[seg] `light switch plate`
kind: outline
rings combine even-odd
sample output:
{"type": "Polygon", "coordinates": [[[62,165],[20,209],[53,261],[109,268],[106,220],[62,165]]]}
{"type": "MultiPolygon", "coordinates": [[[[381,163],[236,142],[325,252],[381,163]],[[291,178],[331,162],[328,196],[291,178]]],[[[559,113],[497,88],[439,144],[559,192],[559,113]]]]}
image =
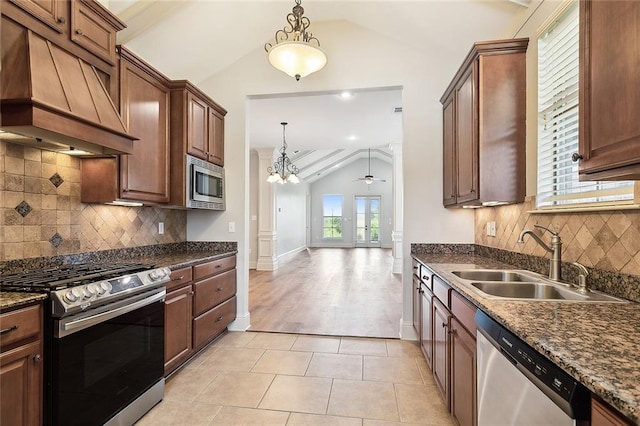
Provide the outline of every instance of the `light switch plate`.
{"type": "Polygon", "coordinates": [[[496,237],[496,223],[495,221],[491,221],[490,223],[489,221],[490,232],[490,236],[496,237]]]}
{"type": "Polygon", "coordinates": [[[487,236],[491,236],[491,222],[487,222],[486,225],[486,234],[487,236]]]}
{"type": "Polygon", "coordinates": [[[158,225],[158,231],[159,235],[163,235],[165,231],[164,222],[159,222],[158,225]]]}
{"type": "Polygon", "coordinates": [[[228,224],[228,230],[231,234],[232,233],[236,232],[235,226],[235,222],[231,221],[228,224]]]}

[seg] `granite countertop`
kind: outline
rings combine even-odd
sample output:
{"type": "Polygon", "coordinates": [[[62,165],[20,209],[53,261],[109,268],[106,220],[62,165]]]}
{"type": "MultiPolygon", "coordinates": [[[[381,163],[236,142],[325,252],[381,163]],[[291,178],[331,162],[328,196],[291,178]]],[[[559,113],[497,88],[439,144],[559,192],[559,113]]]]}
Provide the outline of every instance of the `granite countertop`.
{"type": "Polygon", "coordinates": [[[631,303],[552,301],[528,301],[485,298],[450,272],[461,269],[474,269],[519,268],[478,255],[442,254],[413,254],[414,258],[427,266],[474,304],[558,365],[597,395],[610,404],[635,423],[640,423],[640,303],[631,303]]]}
{"type": "Polygon", "coordinates": [[[24,305],[31,303],[35,301],[45,300],[48,296],[46,294],[38,293],[30,293],[8,292],[0,292],[0,310],[4,311],[4,310],[24,305]]]}
{"type": "Polygon", "coordinates": [[[238,251],[230,251],[224,250],[218,251],[207,250],[203,251],[197,251],[179,252],[146,256],[133,259],[136,263],[153,264],[157,267],[168,267],[172,270],[178,269],[209,261],[227,257],[236,254],[238,251]]]}
{"type": "MultiPolygon", "coordinates": [[[[236,254],[237,250],[223,246],[209,248],[182,250],[176,250],[168,252],[150,252],[130,257],[125,254],[120,256],[116,254],[110,253],[108,258],[100,258],[100,252],[96,252],[96,257],[90,261],[99,262],[126,262],[148,264],[152,264],[158,267],[168,267],[173,270],[197,264],[230,256],[236,254]]],[[[46,294],[15,292],[8,292],[0,291],[0,309],[4,310],[26,304],[38,300],[43,300],[47,298],[46,294]]],[[[44,267],[42,263],[30,265],[26,259],[25,272],[39,267],[44,267]]],[[[44,266],[51,267],[55,267],[55,265],[45,265],[44,266]]]]}

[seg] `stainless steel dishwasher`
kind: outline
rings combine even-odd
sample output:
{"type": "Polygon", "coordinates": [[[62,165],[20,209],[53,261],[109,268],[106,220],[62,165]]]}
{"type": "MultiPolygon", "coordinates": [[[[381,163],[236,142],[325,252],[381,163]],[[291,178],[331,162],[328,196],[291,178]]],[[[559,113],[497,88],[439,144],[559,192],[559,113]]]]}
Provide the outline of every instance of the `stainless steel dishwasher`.
{"type": "Polygon", "coordinates": [[[523,425],[539,426],[588,425],[590,418],[590,394],[587,388],[480,310],[474,316],[478,327],[477,342],[477,388],[478,426],[492,426],[523,425]]]}

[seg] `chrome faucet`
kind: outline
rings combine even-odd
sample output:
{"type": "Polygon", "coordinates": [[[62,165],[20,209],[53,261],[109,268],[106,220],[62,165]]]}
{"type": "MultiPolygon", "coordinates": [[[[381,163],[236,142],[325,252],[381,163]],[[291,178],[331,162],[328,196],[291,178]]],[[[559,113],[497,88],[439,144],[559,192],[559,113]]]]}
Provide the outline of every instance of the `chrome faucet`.
{"type": "Polygon", "coordinates": [[[562,243],[559,233],[540,225],[536,224],[534,226],[542,229],[551,233],[552,235],[550,246],[546,245],[538,235],[531,230],[523,230],[520,234],[517,243],[524,243],[524,236],[528,234],[542,247],[547,251],[552,254],[550,261],[549,279],[556,281],[561,281],[561,251],[562,243]]]}

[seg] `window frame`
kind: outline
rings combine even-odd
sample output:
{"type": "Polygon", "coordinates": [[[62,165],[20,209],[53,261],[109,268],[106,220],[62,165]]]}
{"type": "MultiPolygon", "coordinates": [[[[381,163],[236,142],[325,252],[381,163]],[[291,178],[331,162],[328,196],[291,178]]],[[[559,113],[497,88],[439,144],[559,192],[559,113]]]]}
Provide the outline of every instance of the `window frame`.
{"type": "Polygon", "coordinates": [[[344,239],[344,194],[322,194],[322,227],[321,236],[322,240],[333,241],[340,240],[344,239]],[[325,215],[325,197],[339,197],[340,201],[340,215],[325,215]],[[325,236],[325,230],[328,229],[334,230],[337,227],[334,225],[328,228],[325,225],[326,218],[332,218],[339,221],[340,231],[340,236],[325,236]]]}
{"type": "Polygon", "coordinates": [[[578,151],[579,117],[578,81],[579,75],[578,59],[579,51],[579,0],[571,0],[564,3],[556,11],[541,27],[537,34],[537,109],[537,156],[536,179],[536,209],[541,212],[548,211],[577,210],[582,211],[627,208],[636,208],[635,194],[637,185],[632,181],[579,181],[578,164],[571,161],[571,154],[578,151]],[[544,54],[556,54],[552,66],[553,74],[544,75],[544,54]],[[554,47],[544,51],[544,38],[555,30],[560,30],[548,44],[562,44],[562,48],[554,47]],[[559,69],[557,58],[562,59],[567,66],[559,69]],[[563,20],[575,16],[575,21],[567,23],[563,20]],[[552,92],[545,96],[545,90],[552,92]]]}

